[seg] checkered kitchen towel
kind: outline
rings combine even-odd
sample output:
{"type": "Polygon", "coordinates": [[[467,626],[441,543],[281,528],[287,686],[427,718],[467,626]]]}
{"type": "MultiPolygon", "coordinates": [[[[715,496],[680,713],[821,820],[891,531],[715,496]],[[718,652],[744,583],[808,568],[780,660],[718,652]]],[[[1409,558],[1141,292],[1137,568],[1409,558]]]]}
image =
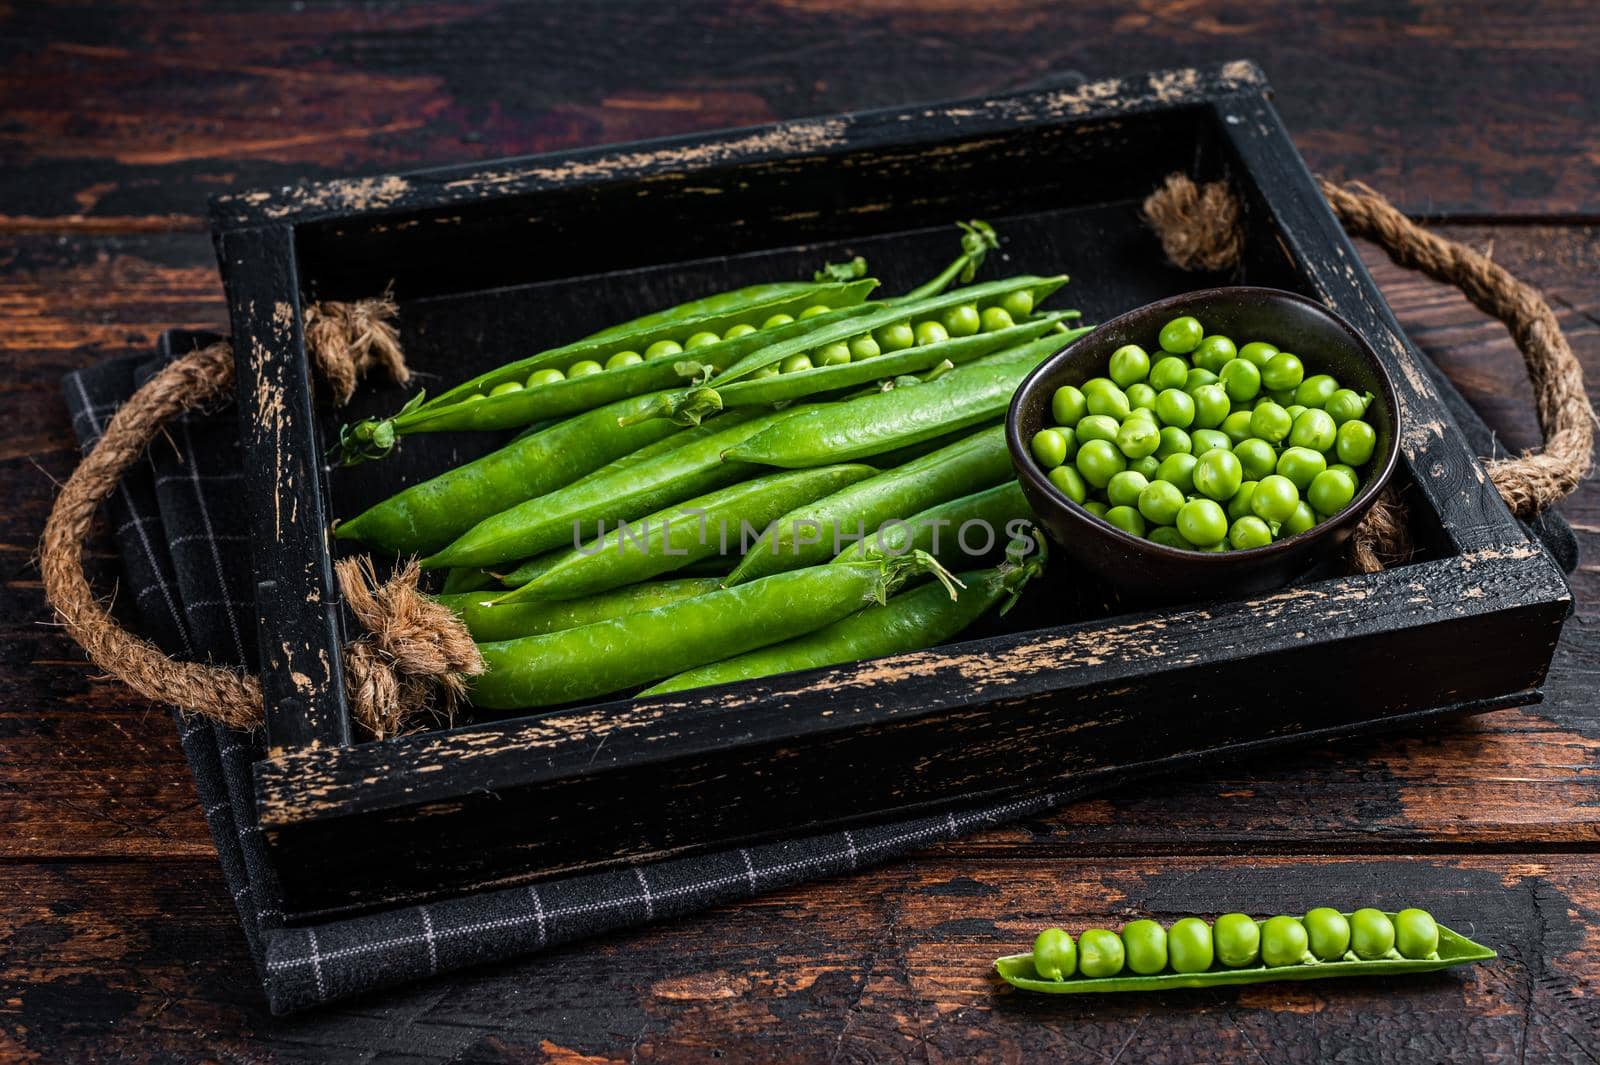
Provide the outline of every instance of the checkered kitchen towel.
{"type": "MultiPolygon", "coordinates": [[[[250,766],[264,752],[261,734],[231,731],[179,712],[176,720],[211,832],[273,1012],[285,1013],[484,962],[501,960],[609,931],[699,910],[816,878],[844,874],[946,840],[1050,809],[1076,796],[1060,793],[693,857],[638,864],[620,870],[552,880],[312,925],[284,924],[275,872],[263,843],[252,800],[250,766]]],[[[249,599],[248,544],[228,516],[241,512],[241,471],[234,410],[185,416],[127,477],[107,506],[125,562],[124,594],[133,594],[143,631],[171,653],[192,659],[256,664],[253,608],[249,599]]],[[[163,355],[118,359],[69,375],[63,385],[77,435],[86,450],[99,437],[110,414],[174,352],[181,354],[214,338],[178,333],[163,339],[163,355]]],[[[1576,544],[1562,519],[1550,515],[1536,529],[1566,569],[1575,565],[1576,544]]],[[[1495,448],[1490,431],[1440,378],[1457,418],[1481,454],[1495,448]]]]}

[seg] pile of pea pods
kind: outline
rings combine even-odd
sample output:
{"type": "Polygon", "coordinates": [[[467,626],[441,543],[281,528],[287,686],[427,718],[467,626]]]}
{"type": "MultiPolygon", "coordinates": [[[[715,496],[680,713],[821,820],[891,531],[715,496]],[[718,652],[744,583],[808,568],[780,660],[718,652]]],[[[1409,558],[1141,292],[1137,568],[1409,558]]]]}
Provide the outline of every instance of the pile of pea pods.
{"type": "Polygon", "coordinates": [[[461,615],[481,649],[488,670],[472,681],[473,704],[493,711],[545,707],[628,691],[651,695],[925,648],[950,639],[990,611],[1007,609],[1045,561],[1012,467],[1001,424],[1012,395],[1029,371],[1079,333],[1077,312],[1040,309],[1067,277],[1025,275],[975,283],[976,272],[997,241],[992,227],[961,222],[961,254],[928,282],[901,295],[877,299],[862,260],[827,266],[810,281],[766,283],[696,299],[508,363],[429,398],[421,393],[392,415],[344,426],[336,450],[347,465],[381,458],[408,435],[440,431],[521,431],[498,450],[413,486],[335,526],[335,536],[384,551],[422,556],[423,567],[446,574],[440,599],[461,615]]]}

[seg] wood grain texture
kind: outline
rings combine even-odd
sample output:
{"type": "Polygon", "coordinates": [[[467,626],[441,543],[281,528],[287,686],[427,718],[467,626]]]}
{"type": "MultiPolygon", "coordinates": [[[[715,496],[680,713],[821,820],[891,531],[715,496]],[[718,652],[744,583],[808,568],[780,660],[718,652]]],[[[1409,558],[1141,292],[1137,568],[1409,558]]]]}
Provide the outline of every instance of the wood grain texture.
{"type": "Polygon", "coordinates": [[[1600,96],[1593,56],[1600,48],[1600,29],[1583,0],[1553,0],[1516,7],[1433,0],[1199,4],[1152,0],[1044,5],[1013,0],[923,0],[915,3],[761,0],[746,3],[614,4],[435,2],[381,9],[319,4],[314,17],[293,17],[257,4],[174,5],[124,0],[71,8],[17,3],[0,12],[0,96],[8,101],[1,134],[0,221],[14,227],[196,228],[204,197],[225,189],[489,158],[1022,88],[1242,57],[1260,61],[1311,165],[1331,176],[1370,178],[1408,210],[1446,213],[1593,214],[1600,209],[1600,96]]]}
{"type": "MultiPolygon", "coordinates": [[[[223,326],[225,313],[200,215],[203,196],[226,188],[508,154],[1025,85],[1065,69],[1105,75],[1237,54],[1262,61],[1292,132],[1314,168],[1370,181],[1411,209],[1483,215],[1485,223],[1444,227],[1545,288],[1600,395],[1600,227],[1489,217],[1596,213],[1595,23],[1582,3],[1494,11],[1475,5],[1115,5],[842,4],[799,0],[648,12],[631,5],[600,28],[567,8],[460,3],[384,10],[319,6],[315,28],[257,9],[167,9],[167,5],[0,6],[0,499],[0,1051],[0,1059],[305,1061],[1054,1060],[1410,1060],[1591,1061],[1597,1041],[1596,746],[1600,744],[1600,493],[1592,480],[1565,506],[1587,553],[1573,581],[1577,602],[1541,706],[1491,714],[1458,728],[1308,750],[1129,788],[847,879],[284,1021],[267,1017],[169,719],[99,678],[48,618],[31,559],[53,488],[76,458],[57,383],[64,371],[150,344],[162,328],[223,326]],[[1312,985],[1072,1004],[1000,995],[985,966],[1045,922],[1086,923],[1238,905],[1266,912],[1340,898],[1427,903],[1502,950],[1503,964],[1414,983],[1312,985]],[[546,47],[560,62],[529,63],[529,49],[546,47]]],[[[1410,337],[1441,364],[1513,447],[1537,440],[1517,357],[1505,332],[1441,286],[1407,275],[1361,249],[1410,337]]]]}

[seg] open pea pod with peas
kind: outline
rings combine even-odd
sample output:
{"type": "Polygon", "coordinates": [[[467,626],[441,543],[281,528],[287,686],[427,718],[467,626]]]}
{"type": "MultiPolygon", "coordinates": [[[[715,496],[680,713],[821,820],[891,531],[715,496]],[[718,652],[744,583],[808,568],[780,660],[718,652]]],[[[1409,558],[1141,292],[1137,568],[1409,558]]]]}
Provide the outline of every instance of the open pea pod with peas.
{"type": "Polygon", "coordinates": [[[1380,976],[1429,971],[1495,958],[1497,953],[1437,923],[1429,912],[1414,908],[1389,913],[1368,907],[1348,913],[1321,906],[1300,917],[1282,915],[1260,920],[1238,913],[1221,915],[1211,925],[1199,917],[1185,917],[1168,929],[1148,918],[1130,922],[1118,933],[1092,927],[1075,939],[1061,928],[1046,929],[1037,936],[1031,953],[1001,957],[994,963],[1002,979],[1019,989],[1054,994],[1163,990],[1356,976],[1380,976]]]}

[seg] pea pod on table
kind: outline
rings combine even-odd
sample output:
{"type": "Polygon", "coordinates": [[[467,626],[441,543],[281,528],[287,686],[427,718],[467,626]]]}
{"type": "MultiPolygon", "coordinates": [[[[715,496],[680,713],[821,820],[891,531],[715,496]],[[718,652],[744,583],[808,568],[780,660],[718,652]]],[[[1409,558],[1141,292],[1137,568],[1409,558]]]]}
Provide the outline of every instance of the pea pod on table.
{"type": "Polygon", "coordinates": [[[484,708],[508,710],[554,705],[617,692],[653,682],[689,668],[821,629],[872,602],[884,603],[893,590],[917,573],[931,573],[945,583],[952,580],[932,557],[920,553],[896,558],[812,567],[705,594],[651,610],[552,633],[480,645],[487,671],[471,681],[473,704],[484,708]]]}
{"type": "Polygon", "coordinates": [[[630,398],[557,423],[431,479],[405,489],[335,527],[337,538],[359,540],[389,552],[434,552],[482,520],[526,500],[561,488],[617,459],[675,434],[657,422],[619,424],[619,420],[649,404],[656,396],[630,398]]]}
{"type": "Polygon", "coordinates": [[[828,561],[840,551],[835,542],[873,535],[881,524],[1010,478],[1014,474],[1002,426],[994,426],[900,466],[895,467],[779,517],[727,578],[729,585],[780,572],[828,561]]]}
{"type": "Polygon", "coordinates": [[[1091,938],[1119,937],[1100,928],[1083,932],[1075,950],[1071,936],[1060,929],[1047,929],[1036,938],[1034,952],[998,958],[995,964],[1000,977],[1019,989],[1056,994],[1161,990],[1356,976],[1380,976],[1429,971],[1495,958],[1497,953],[1435,922],[1425,910],[1409,909],[1394,913],[1365,908],[1346,915],[1328,908],[1318,908],[1299,918],[1284,915],[1258,921],[1236,913],[1217,918],[1214,929],[1199,918],[1183,918],[1166,931],[1154,921],[1140,920],[1126,925],[1121,936],[1127,963],[1088,970],[1083,964],[1082,945],[1091,938]],[[1365,956],[1354,932],[1364,924],[1375,938],[1390,943],[1382,952],[1365,956]],[[1151,961],[1135,968],[1135,957],[1151,961]]]}
{"type": "Polygon", "coordinates": [[[516,589],[496,600],[499,605],[534,599],[566,599],[601,592],[679,569],[709,556],[736,554],[747,530],[760,530],[784,513],[878,473],[872,466],[848,464],[766,475],[722,488],[611,530],[584,545],[527,563],[503,577],[503,583],[516,589]]]}
{"type": "Polygon", "coordinates": [[[794,468],[864,458],[1002,416],[1021,381],[1038,364],[1061,347],[1053,337],[1043,337],[959,367],[930,382],[911,389],[896,389],[837,406],[816,408],[755,435],[729,450],[729,456],[742,461],[794,468]]]}
{"type": "Polygon", "coordinates": [[[490,566],[518,562],[560,546],[580,543],[592,537],[600,519],[621,520],[699,495],[748,476],[753,470],[748,464],[724,460],[724,453],[752,434],[804,412],[807,407],[740,420],[734,415],[724,416],[735,425],[718,429],[727,423],[722,418],[698,429],[680,430],[690,435],[689,441],[643,461],[613,463],[614,469],[602,470],[566,487],[535,497],[478,522],[450,544],[422,561],[424,567],[490,566]]]}
{"type": "Polygon", "coordinates": [[[461,616],[473,638],[479,642],[497,642],[567,629],[650,610],[722,589],[719,578],[707,577],[644,582],[577,599],[560,601],[532,601],[502,605],[495,605],[492,601],[503,593],[503,589],[440,595],[436,598],[461,616]]]}
{"type": "Polygon", "coordinates": [[[680,673],[640,693],[641,697],[922,650],[950,640],[997,606],[1004,613],[1021,593],[1026,583],[1043,570],[1044,556],[1041,551],[1021,562],[957,575],[962,588],[953,602],[943,585],[932,583],[898,594],[885,605],[857,612],[812,633],[680,673]]]}
{"type": "Polygon", "coordinates": [[[972,556],[985,554],[1011,540],[1016,523],[1030,519],[1032,512],[1018,481],[1014,480],[924,509],[901,521],[886,521],[874,535],[852,544],[838,555],[834,561],[848,561],[872,554],[902,554],[910,550],[925,550],[948,566],[957,555],[972,556]],[[968,533],[975,523],[979,530],[977,534],[968,533]],[[972,550],[976,545],[985,545],[983,550],[972,550]]]}

